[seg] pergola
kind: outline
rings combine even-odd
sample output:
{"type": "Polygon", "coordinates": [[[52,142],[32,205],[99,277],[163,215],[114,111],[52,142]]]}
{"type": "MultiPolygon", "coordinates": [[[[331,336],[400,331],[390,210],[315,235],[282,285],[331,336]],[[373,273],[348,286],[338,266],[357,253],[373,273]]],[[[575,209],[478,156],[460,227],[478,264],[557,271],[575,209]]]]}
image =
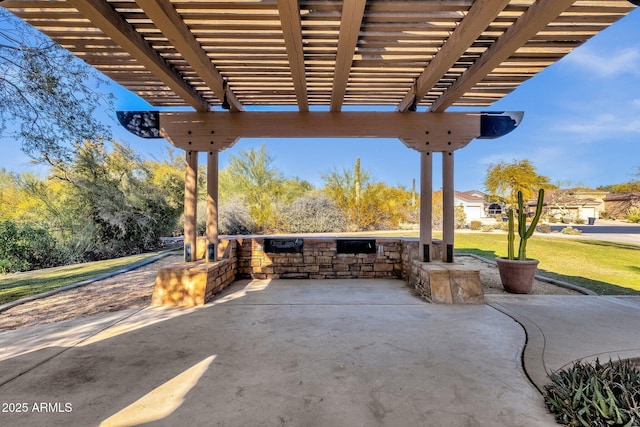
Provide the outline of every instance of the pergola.
{"type": "Polygon", "coordinates": [[[46,34],[92,66],[157,107],[191,107],[196,111],[121,112],[120,121],[131,131],[145,137],[162,137],[186,151],[185,210],[185,259],[193,262],[196,243],[196,179],[198,152],[208,152],[207,260],[215,261],[218,238],[217,217],[218,153],[244,137],[396,137],[421,155],[421,189],[420,260],[430,261],[431,229],[432,153],[442,151],[445,261],[452,262],[454,232],[454,153],[475,138],[496,138],[518,126],[522,113],[447,112],[448,107],[479,107],[491,105],[524,82],[630,12],[640,1],[608,0],[177,0],[5,0],[2,5],[46,34]],[[384,107],[383,111],[356,111],[361,106],[384,107]]]}

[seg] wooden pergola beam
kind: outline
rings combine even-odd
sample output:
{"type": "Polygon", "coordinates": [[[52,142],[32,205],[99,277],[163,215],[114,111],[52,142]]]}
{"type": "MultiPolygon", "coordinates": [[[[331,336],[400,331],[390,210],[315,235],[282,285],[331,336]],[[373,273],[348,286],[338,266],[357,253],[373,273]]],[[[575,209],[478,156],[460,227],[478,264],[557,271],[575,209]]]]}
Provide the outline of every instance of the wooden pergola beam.
{"type": "Polygon", "coordinates": [[[294,85],[299,111],[304,112],[308,111],[308,95],[306,78],[301,19],[298,0],[277,0],[277,3],[284,40],[289,61],[291,76],[294,85]]]}
{"type": "Polygon", "coordinates": [[[343,2],[335,68],[330,109],[332,111],[340,111],[343,104],[354,55],[363,19],[367,0],[351,0],[343,2]]]}
{"type": "Polygon", "coordinates": [[[149,43],[105,0],[67,0],[68,4],[74,7],[116,43],[129,53],[149,71],[159,79],[186,102],[198,111],[204,112],[210,110],[210,105],[193,87],[189,85],[175,69],[163,59],[149,43]]]}
{"type": "Polygon", "coordinates": [[[468,91],[487,76],[490,72],[511,56],[522,46],[562,13],[572,6],[575,0],[539,0],[530,6],[525,13],[520,16],[517,21],[506,30],[502,36],[486,50],[474,64],[470,67],[436,100],[432,103],[429,109],[430,112],[443,112],[450,106],[461,98],[468,91]]]}
{"type": "Polygon", "coordinates": [[[420,102],[425,96],[451,68],[455,63],[490,25],[503,9],[509,4],[509,0],[477,0],[464,18],[430,62],[418,78],[413,88],[405,96],[398,106],[398,111],[405,112],[413,105],[420,102]]]}
{"type": "Polygon", "coordinates": [[[245,109],[232,92],[224,83],[223,78],[192,33],[169,0],[136,0],[137,4],[143,9],[145,13],[154,23],[159,30],[166,36],[169,41],[181,54],[193,69],[215,94],[222,103],[225,95],[232,111],[241,111],[245,109]]]}
{"type": "Polygon", "coordinates": [[[473,139],[481,136],[481,113],[459,113],[410,114],[395,112],[249,112],[242,113],[196,113],[182,112],[160,113],[160,133],[177,147],[187,150],[203,151],[220,150],[230,147],[240,138],[368,138],[372,137],[389,138],[400,138],[408,147],[421,151],[450,151],[464,147],[473,139]]]}

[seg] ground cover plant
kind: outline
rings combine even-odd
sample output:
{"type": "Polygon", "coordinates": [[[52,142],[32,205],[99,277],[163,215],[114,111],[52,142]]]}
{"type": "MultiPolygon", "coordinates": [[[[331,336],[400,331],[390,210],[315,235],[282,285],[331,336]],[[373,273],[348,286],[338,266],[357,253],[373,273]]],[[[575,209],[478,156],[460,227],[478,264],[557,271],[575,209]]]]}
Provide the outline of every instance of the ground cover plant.
{"type": "Polygon", "coordinates": [[[640,372],[629,360],[614,362],[610,361],[602,365],[597,359],[594,364],[579,361],[570,367],[556,372],[551,375],[551,384],[544,386],[544,399],[548,408],[554,415],[558,423],[570,426],[597,427],[611,426],[628,427],[640,425],[640,372]]]}
{"type": "Polygon", "coordinates": [[[0,276],[0,305],[22,298],[93,278],[122,269],[158,256],[159,252],[144,254],[101,261],[91,262],[66,266],[0,276]]]}

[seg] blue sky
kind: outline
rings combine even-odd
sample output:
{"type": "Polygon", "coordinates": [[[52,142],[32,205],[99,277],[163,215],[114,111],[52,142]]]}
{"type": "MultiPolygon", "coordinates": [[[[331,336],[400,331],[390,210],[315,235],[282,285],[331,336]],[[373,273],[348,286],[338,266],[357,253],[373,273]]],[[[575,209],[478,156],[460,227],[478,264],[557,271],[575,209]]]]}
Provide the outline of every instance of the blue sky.
{"type": "MultiPolygon", "coordinates": [[[[526,113],[520,128],[500,139],[472,141],[467,147],[456,152],[455,165],[455,185],[458,190],[481,189],[488,165],[498,161],[529,158],[540,172],[556,182],[595,186],[630,181],[640,166],[640,11],[636,10],[521,86],[509,95],[485,110],[520,110],[526,113]]],[[[224,168],[230,155],[265,144],[275,159],[274,165],[288,176],[302,178],[317,186],[322,184],[321,175],[332,170],[351,167],[358,157],[374,179],[393,185],[403,185],[410,188],[414,177],[419,184],[419,153],[405,147],[400,141],[385,139],[242,139],[235,146],[220,153],[220,166],[224,168]]],[[[127,143],[144,155],[163,158],[170,144],[163,140],[142,140],[126,132],[111,119],[116,139],[127,143]]],[[[10,170],[24,170],[32,167],[16,145],[6,140],[0,140],[3,148],[0,166],[10,170]]],[[[113,89],[116,96],[116,110],[138,110],[151,109],[147,103],[114,84],[113,89]]],[[[439,188],[441,182],[439,160],[436,155],[434,165],[434,187],[439,188]]]]}

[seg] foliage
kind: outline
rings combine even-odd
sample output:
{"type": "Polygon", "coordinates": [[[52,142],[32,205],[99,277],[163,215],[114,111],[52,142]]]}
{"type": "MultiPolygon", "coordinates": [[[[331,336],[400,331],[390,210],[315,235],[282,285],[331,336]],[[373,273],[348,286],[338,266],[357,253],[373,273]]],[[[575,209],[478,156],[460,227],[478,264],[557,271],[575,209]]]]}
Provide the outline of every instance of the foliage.
{"type": "Polygon", "coordinates": [[[574,426],[595,427],[616,426],[623,427],[640,425],[640,372],[629,360],[601,364],[597,358],[594,365],[579,361],[569,368],[551,374],[551,384],[544,387],[544,397],[546,405],[555,416],[558,422],[567,425],[574,426]]]}
{"type": "Polygon", "coordinates": [[[467,218],[466,214],[462,205],[458,205],[454,207],[454,227],[457,229],[461,229],[465,228],[467,222],[467,218]]]}
{"type": "Polygon", "coordinates": [[[343,213],[329,197],[320,193],[309,193],[299,198],[291,204],[284,207],[282,211],[281,222],[282,220],[281,230],[294,233],[333,232],[341,232],[346,231],[346,219],[343,213]]]}
{"type": "Polygon", "coordinates": [[[250,212],[248,207],[242,198],[238,197],[221,203],[218,210],[218,221],[219,233],[227,235],[250,234],[254,233],[256,230],[256,226],[250,212]]]}
{"type": "Polygon", "coordinates": [[[582,231],[578,229],[576,229],[570,226],[566,226],[568,227],[564,227],[561,231],[562,234],[571,235],[578,235],[582,234],[582,231]]]}
{"type": "Polygon", "coordinates": [[[634,223],[640,223],[640,208],[633,206],[629,208],[628,213],[625,218],[628,221],[634,223]]]}
{"type": "Polygon", "coordinates": [[[401,187],[390,187],[383,183],[375,182],[370,176],[369,172],[361,168],[360,159],[357,158],[353,168],[340,171],[334,170],[321,176],[325,182],[322,191],[346,214],[347,228],[350,231],[397,228],[400,223],[407,222],[415,218],[415,203],[411,192],[401,187]]]}
{"type": "Polygon", "coordinates": [[[485,188],[493,198],[502,199],[509,205],[512,206],[516,204],[518,191],[521,191],[525,200],[531,199],[540,188],[552,188],[548,177],[539,175],[531,161],[527,159],[519,160],[514,160],[512,163],[502,162],[488,166],[487,172],[484,183],[485,188]]]}
{"type": "Polygon", "coordinates": [[[546,234],[551,233],[551,226],[548,224],[540,224],[538,227],[538,232],[546,234]]]}
{"type": "Polygon", "coordinates": [[[615,184],[603,186],[598,188],[612,193],[618,193],[616,194],[635,192],[640,192],[640,180],[632,180],[625,183],[615,184]]]}
{"type": "Polygon", "coordinates": [[[51,236],[47,230],[40,228],[34,228],[28,224],[21,226],[12,221],[2,221],[0,224],[0,273],[4,273],[15,272],[48,267],[56,265],[59,260],[55,239],[51,236]]]}
{"type": "Polygon", "coordinates": [[[129,147],[114,142],[112,151],[107,151],[105,146],[86,141],[75,145],[76,154],[72,163],[58,166],[53,172],[54,177],[68,184],[70,194],[74,196],[76,201],[76,214],[93,225],[89,230],[93,233],[93,240],[96,244],[94,253],[88,253],[84,256],[99,259],[150,250],[156,247],[160,237],[170,235],[175,227],[182,208],[164,197],[164,193],[153,182],[158,179],[148,162],[143,162],[129,147]]]}
{"type": "Polygon", "coordinates": [[[369,172],[362,170],[360,166],[360,158],[358,157],[354,165],[353,169],[344,169],[340,172],[336,169],[322,175],[324,182],[323,190],[346,215],[347,223],[347,227],[349,231],[356,231],[369,228],[371,216],[362,205],[363,198],[362,195],[371,184],[370,176],[369,172]]]}
{"type": "MultiPolygon", "coordinates": [[[[544,196],[544,189],[539,189],[536,210],[530,225],[527,228],[527,215],[524,206],[523,193],[519,190],[517,195],[518,207],[517,215],[518,217],[518,234],[520,238],[517,260],[526,260],[526,251],[528,239],[532,236],[543,210],[544,196]]],[[[508,259],[515,260],[514,241],[515,237],[514,226],[514,209],[510,208],[508,212],[508,259]]]]}
{"type": "Polygon", "coordinates": [[[474,220],[470,222],[470,229],[476,231],[481,229],[482,227],[482,222],[477,220],[474,220]]]}
{"type": "Polygon", "coordinates": [[[2,203],[2,220],[13,220],[22,227],[28,225],[36,229],[45,229],[55,240],[60,262],[70,263],[134,253],[154,248],[160,236],[172,235],[182,210],[182,202],[172,194],[171,181],[178,178],[169,171],[174,167],[167,162],[141,161],[129,147],[114,143],[110,152],[104,144],[84,143],[75,145],[76,149],[73,160],[67,163],[60,163],[44,178],[28,173],[15,174],[0,172],[0,199],[2,203]]]}
{"type": "Polygon", "coordinates": [[[235,197],[243,197],[257,229],[266,232],[274,230],[278,221],[280,205],[289,203],[311,189],[311,185],[305,181],[297,179],[286,179],[282,173],[273,166],[274,159],[263,144],[259,149],[241,150],[239,156],[230,156],[228,165],[221,171],[219,179],[220,183],[220,201],[230,200],[235,197]]]}
{"type": "Polygon", "coordinates": [[[100,105],[110,106],[111,98],[102,94],[98,89],[106,81],[96,71],[64,49],[4,9],[0,7],[0,106],[0,136],[13,137],[21,142],[23,151],[37,161],[53,164],[70,161],[73,156],[73,144],[85,140],[101,141],[110,139],[110,130],[96,118],[96,108],[100,105]],[[96,88],[89,87],[92,81],[96,88]]]}

